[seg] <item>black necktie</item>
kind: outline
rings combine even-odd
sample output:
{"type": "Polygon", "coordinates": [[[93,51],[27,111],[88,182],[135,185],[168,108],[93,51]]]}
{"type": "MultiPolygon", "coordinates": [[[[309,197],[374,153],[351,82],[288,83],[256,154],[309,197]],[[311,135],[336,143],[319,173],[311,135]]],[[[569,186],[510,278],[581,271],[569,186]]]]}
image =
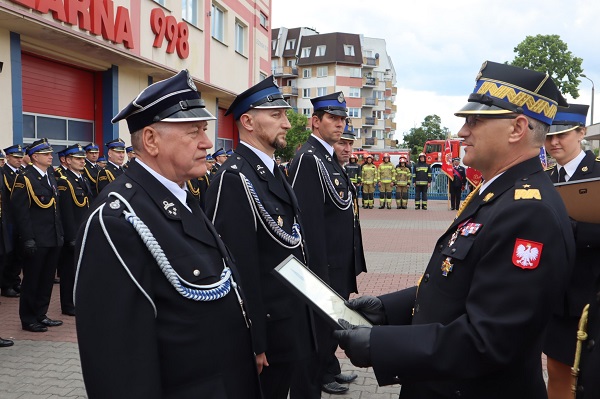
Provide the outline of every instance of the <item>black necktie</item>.
{"type": "Polygon", "coordinates": [[[563,167],[561,167],[558,174],[558,181],[559,183],[564,182],[566,182],[566,178],[565,180],[566,174],[566,169],[563,167]]]}

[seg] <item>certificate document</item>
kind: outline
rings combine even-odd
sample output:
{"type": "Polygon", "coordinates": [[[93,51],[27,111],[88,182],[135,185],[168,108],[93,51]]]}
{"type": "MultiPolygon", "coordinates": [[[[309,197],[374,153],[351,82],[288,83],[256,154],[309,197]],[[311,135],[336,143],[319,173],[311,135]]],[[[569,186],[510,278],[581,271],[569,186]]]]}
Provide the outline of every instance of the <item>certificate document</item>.
{"type": "Polygon", "coordinates": [[[273,270],[276,276],[295,291],[303,300],[311,306],[330,322],[337,329],[341,329],[337,319],[343,319],[354,325],[358,325],[371,326],[372,324],[363,316],[357,311],[350,309],[345,306],[345,300],[294,256],[290,255],[273,270]]]}

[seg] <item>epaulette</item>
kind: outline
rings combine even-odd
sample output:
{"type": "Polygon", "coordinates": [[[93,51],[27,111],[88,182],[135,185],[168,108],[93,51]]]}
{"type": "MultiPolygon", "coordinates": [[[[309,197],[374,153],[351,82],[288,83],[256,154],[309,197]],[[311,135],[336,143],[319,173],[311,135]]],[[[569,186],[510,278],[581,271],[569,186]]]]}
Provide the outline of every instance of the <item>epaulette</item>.
{"type": "MultiPolygon", "coordinates": [[[[118,198],[114,196],[110,196],[110,192],[105,200],[105,204],[102,213],[104,215],[118,217],[122,215],[125,208],[125,204],[118,198]]],[[[136,190],[134,189],[132,183],[127,182],[122,185],[115,187],[111,185],[111,192],[115,191],[119,193],[126,201],[130,201],[136,190]],[[123,186],[127,190],[120,190],[123,186]]]]}
{"type": "MultiPolygon", "coordinates": [[[[523,180],[519,180],[515,185],[514,196],[514,200],[532,200],[530,199],[538,200],[542,199],[539,189],[531,187],[531,185],[526,183],[522,183],[523,180]],[[522,187],[517,187],[520,185],[522,187]]],[[[487,202],[485,199],[485,197],[483,202],[487,202]]]]}
{"type": "Polygon", "coordinates": [[[234,157],[230,157],[227,163],[227,168],[226,166],[225,170],[238,174],[239,174],[240,170],[241,170],[244,163],[244,159],[240,156],[238,155],[234,155],[234,157]]]}

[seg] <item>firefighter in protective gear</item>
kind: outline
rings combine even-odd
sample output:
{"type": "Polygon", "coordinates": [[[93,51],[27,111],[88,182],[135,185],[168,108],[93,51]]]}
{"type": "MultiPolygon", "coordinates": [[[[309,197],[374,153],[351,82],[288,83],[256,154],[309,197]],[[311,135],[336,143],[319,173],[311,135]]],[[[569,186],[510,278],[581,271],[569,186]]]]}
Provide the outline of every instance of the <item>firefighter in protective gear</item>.
{"type": "Polygon", "coordinates": [[[408,193],[410,185],[412,178],[412,174],[410,169],[407,165],[407,159],[404,157],[400,157],[399,163],[396,167],[395,171],[396,201],[397,209],[407,209],[408,199],[408,193]]]}
{"type": "Polygon", "coordinates": [[[426,157],[424,153],[419,153],[418,161],[414,169],[413,182],[415,185],[415,209],[420,209],[427,210],[427,191],[431,184],[432,176],[431,167],[426,162],[426,157]]]}
{"type": "Polygon", "coordinates": [[[379,165],[377,179],[379,183],[380,197],[380,205],[379,209],[383,209],[387,206],[387,209],[391,209],[392,196],[392,188],[394,184],[394,173],[395,169],[393,164],[390,161],[390,156],[388,153],[384,153],[383,158],[383,162],[379,165]]]}
{"type": "Polygon", "coordinates": [[[373,163],[373,156],[370,154],[366,155],[366,160],[361,169],[361,179],[363,191],[363,208],[373,209],[374,201],[374,189],[377,182],[377,167],[373,163]]]}
{"type": "Polygon", "coordinates": [[[357,187],[361,184],[361,168],[358,163],[358,159],[356,154],[352,153],[349,159],[349,163],[344,166],[351,182],[357,187]]]}

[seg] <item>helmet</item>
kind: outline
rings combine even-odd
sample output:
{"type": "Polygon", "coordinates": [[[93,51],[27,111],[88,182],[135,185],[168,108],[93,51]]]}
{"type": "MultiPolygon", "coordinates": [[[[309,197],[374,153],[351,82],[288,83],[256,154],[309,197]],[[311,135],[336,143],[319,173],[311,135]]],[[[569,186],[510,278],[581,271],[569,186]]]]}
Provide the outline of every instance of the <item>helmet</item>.
{"type": "Polygon", "coordinates": [[[384,153],[383,156],[383,158],[390,158],[390,157],[389,153],[384,153]]]}
{"type": "Polygon", "coordinates": [[[350,155],[350,159],[358,159],[357,155],[354,153],[353,153],[350,155]]]}
{"type": "Polygon", "coordinates": [[[407,160],[403,155],[401,158],[400,156],[399,162],[402,163],[402,162],[406,163],[407,161],[407,160]]]}
{"type": "Polygon", "coordinates": [[[419,159],[421,156],[426,157],[425,153],[421,152],[418,156],[419,159]]]}
{"type": "Polygon", "coordinates": [[[373,158],[372,154],[366,154],[364,158],[367,159],[367,158],[371,158],[372,159],[373,158]]]}

